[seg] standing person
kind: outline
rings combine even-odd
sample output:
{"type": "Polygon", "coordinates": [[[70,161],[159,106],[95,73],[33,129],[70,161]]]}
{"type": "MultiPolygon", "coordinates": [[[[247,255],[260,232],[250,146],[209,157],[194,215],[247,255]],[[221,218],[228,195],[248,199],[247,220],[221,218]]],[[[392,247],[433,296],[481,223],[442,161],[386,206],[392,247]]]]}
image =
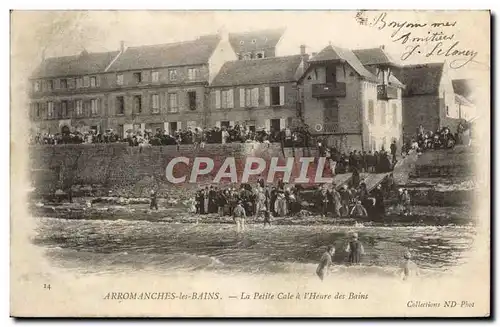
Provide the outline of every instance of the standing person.
{"type": "Polygon", "coordinates": [[[233,211],[233,218],[236,224],[237,230],[238,233],[244,231],[245,229],[246,212],[242,205],[242,201],[240,199],[233,211]]]}
{"type": "Polygon", "coordinates": [[[270,210],[265,210],[264,213],[264,227],[269,226],[271,226],[271,220],[272,216],[270,210]]]}
{"type": "Polygon", "coordinates": [[[212,184],[210,187],[210,189],[208,192],[208,213],[216,213],[218,212],[217,197],[217,193],[212,184]]]}
{"type": "Polygon", "coordinates": [[[341,212],[342,216],[347,216],[349,213],[350,192],[348,189],[347,185],[343,185],[341,191],[340,190],[341,203],[341,207],[342,211],[341,212]]]}
{"type": "Polygon", "coordinates": [[[327,250],[322,256],[320,260],[320,262],[316,270],[316,273],[321,280],[322,280],[322,282],[327,275],[328,273],[328,269],[332,264],[333,266],[332,257],[335,253],[335,249],[332,245],[328,246],[327,250]]]}
{"type": "Polygon", "coordinates": [[[359,171],[356,165],[351,167],[352,171],[352,185],[354,188],[358,188],[360,182],[360,178],[359,171]]]}
{"type": "Polygon", "coordinates": [[[411,203],[411,199],[409,194],[408,189],[404,189],[402,196],[403,213],[405,216],[411,214],[410,207],[411,203]]]}
{"type": "Polygon", "coordinates": [[[332,188],[330,192],[330,200],[331,202],[332,210],[334,217],[339,217],[341,216],[340,209],[342,206],[340,193],[337,191],[335,182],[334,184],[333,182],[332,187],[332,188]]]}
{"type": "Polygon", "coordinates": [[[355,232],[351,234],[351,239],[347,244],[345,251],[346,252],[348,253],[348,262],[351,264],[359,264],[361,261],[361,257],[365,254],[363,245],[362,244],[358,239],[358,234],[355,232]]]}
{"type": "Polygon", "coordinates": [[[258,187],[256,194],[256,207],[254,216],[255,216],[256,219],[260,214],[261,212],[266,211],[266,196],[263,189],[264,188],[258,187]]]}
{"type": "Polygon", "coordinates": [[[157,210],[158,210],[157,196],[157,192],[155,190],[151,190],[150,195],[150,210],[154,209],[157,210]]]}
{"type": "Polygon", "coordinates": [[[262,176],[261,174],[257,180],[257,184],[262,188],[266,187],[265,186],[265,182],[263,177],[262,176]]]}
{"type": "Polygon", "coordinates": [[[328,198],[329,196],[328,191],[326,187],[326,184],[324,184],[321,189],[319,193],[320,204],[321,212],[321,216],[324,217],[327,215],[328,211],[328,198]]]}
{"type": "Polygon", "coordinates": [[[420,275],[418,266],[411,260],[411,254],[408,250],[404,255],[404,261],[402,265],[401,266],[401,273],[403,280],[406,280],[412,277],[420,275]]]}
{"type": "Polygon", "coordinates": [[[377,185],[377,186],[372,192],[373,197],[375,198],[374,213],[377,218],[384,217],[385,215],[385,210],[384,195],[380,184],[377,185]]]}
{"type": "Polygon", "coordinates": [[[397,149],[396,140],[393,140],[390,146],[390,149],[392,157],[392,164],[394,165],[396,162],[397,161],[396,158],[397,149]]]}

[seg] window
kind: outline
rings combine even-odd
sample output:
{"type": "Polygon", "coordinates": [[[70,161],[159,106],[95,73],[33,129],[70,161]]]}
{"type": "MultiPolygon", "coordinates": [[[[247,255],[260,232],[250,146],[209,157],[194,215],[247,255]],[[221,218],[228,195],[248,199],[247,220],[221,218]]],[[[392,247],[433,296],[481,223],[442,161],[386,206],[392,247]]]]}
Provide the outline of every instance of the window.
{"type": "Polygon", "coordinates": [[[77,116],[81,116],[83,113],[83,104],[82,100],[76,100],[76,114],[77,116]]]}
{"type": "Polygon", "coordinates": [[[160,106],[159,95],[157,94],[152,94],[151,98],[152,106],[152,112],[154,113],[158,113],[159,111],[160,106]]]}
{"type": "Polygon", "coordinates": [[[258,107],[259,105],[259,89],[257,88],[253,88],[251,89],[245,89],[245,95],[244,93],[245,98],[244,101],[245,107],[258,107]]]}
{"type": "Polygon", "coordinates": [[[90,77],[90,87],[96,87],[97,85],[97,78],[95,76],[91,76],[93,77],[90,77]]]}
{"type": "Polygon", "coordinates": [[[137,73],[133,73],[133,76],[135,83],[141,83],[142,81],[142,73],[140,72],[135,72],[137,73]]]}
{"type": "Polygon", "coordinates": [[[51,118],[54,116],[54,104],[53,102],[49,102],[47,103],[48,113],[48,117],[51,118]]]}
{"type": "Polygon", "coordinates": [[[76,79],[74,78],[69,78],[67,82],[69,90],[70,89],[74,89],[76,85],[76,79]]]}
{"type": "Polygon", "coordinates": [[[263,59],[265,56],[264,52],[259,52],[256,54],[256,58],[261,59],[263,59]]]}
{"type": "Polygon", "coordinates": [[[98,113],[98,99],[91,99],[91,115],[97,115],[98,113]]]}
{"type": "Polygon", "coordinates": [[[386,109],[386,103],[384,102],[380,102],[381,112],[381,124],[384,125],[386,124],[386,114],[387,116],[386,109]]]}
{"type": "Polygon", "coordinates": [[[134,108],[134,112],[137,113],[141,113],[142,111],[142,99],[141,95],[135,95],[133,98],[134,108]]]}
{"type": "Polygon", "coordinates": [[[192,81],[197,79],[199,74],[199,69],[197,68],[189,68],[188,71],[188,80],[192,81]]]}
{"type": "Polygon", "coordinates": [[[40,111],[41,104],[40,103],[36,103],[34,104],[35,108],[35,111],[36,117],[40,117],[40,113],[41,109],[40,111]]]}
{"type": "Polygon", "coordinates": [[[169,81],[176,81],[177,79],[177,70],[175,69],[169,69],[168,74],[169,72],[169,81]]]}
{"type": "Polygon", "coordinates": [[[178,103],[177,94],[175,93],[169,93],[168,96],[169,111],[172,112],[178,112],[178,103]]]}
{"type": "Polygon", "coordinates": [[[221,93],[221,107],[224,108],[233,108],[234,106],[233,90],[231,89],[229,90],[223,90],[221,93]]]}
{"type": "Polygon", "coordinates": [[[62,89],[66,89],[68,88],[68,84],[67,79],[61,79],[60,82],[60,88],[62,89]]]}
{"type": "Polygon", "coordinates": [[[122,96],[117,96],[116,99],[116,113],[119,114],[124,114],[124,97],[122,96]]]}
{"type": "Polygon", "coordinates": [[[447,104],[446,109],[446,115],[449,116],[450,116],[449,107],[447,104]]]}
{"type": "Polygon", "coordinates": [[[124,83],[124,78],[123,74],[117,74],[116,79],[117,85],[123,85],[124,83]]]}
{"type": "Polygon", "coordinates": [[[62,101],[61,102],[61,111],[62,117],[67,117],[68,115],[68,101],[64,100],[62,101]]]}
{"type": "Polygon", "coordinates": [[[280,100],[280,87],[276,87],[276,86],[270,88],[271,94],[271,104],[272,106],[276,106],[280,105],[281,101],[280,100]]]}
{"type": "Polygon", "coordinates": [[[34,86],[34,90],[35,92],[39,92],[41,89],[41,85],[40,81],[35,81],[34,86]]]}
{"type": "Polygon", "coordinates": [[[393,126],[397,126],[398,117],[397,116],[397,106],[396,104],[392,104],[392,122],[393,126]]]}
{"type": "Polygon", "coordinates": [[[80,77],[76,79],[76,87],[78,88],[82,88],[83,86],[83,79],[84,78],[80,77]]]}
{"type": "Polygon", "coordinates": [[[369,100],[368,103],[368,116],[370,124],[374,124],[374,104],[373,100],[369,100]]]}
{"type": "Polygon", "coordinates": [[[48,80],[47,83],[47,88],[49,91],[53,90],[53,82],[52,80],[48,80]]]}
{"type": "Polygon", "coordinates": [[[152,82],[159,82],[159,72],[157,71],[153,71],[151,74],[152,82]]]}
{"type": "Polygon", "coordinates": [[[189,91],[188,93],[188,97],[189,109],[192,110],[196,110],[197,106],[196,95],[196,91],[189,91]]]}

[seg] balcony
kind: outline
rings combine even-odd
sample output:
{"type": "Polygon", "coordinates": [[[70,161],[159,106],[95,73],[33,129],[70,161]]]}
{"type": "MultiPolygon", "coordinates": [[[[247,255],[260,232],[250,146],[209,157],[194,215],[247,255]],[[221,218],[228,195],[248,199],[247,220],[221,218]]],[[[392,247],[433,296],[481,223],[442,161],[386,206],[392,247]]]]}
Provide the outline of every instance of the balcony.
{"type": "Polygon", "coordinates": [[[312,97],[317,98],[340,97],[345,97],[346,95],[346,85],[345,83],[337,82],[338,83],[334,83],[314,84],[312,86],[312,97]]]}
{"type": "Polygon", "coordinates": [[[377,99],[382,100],[398,99],[398,91],[396,87],[388,85],[378,85],[377,88],[377,99]]]}

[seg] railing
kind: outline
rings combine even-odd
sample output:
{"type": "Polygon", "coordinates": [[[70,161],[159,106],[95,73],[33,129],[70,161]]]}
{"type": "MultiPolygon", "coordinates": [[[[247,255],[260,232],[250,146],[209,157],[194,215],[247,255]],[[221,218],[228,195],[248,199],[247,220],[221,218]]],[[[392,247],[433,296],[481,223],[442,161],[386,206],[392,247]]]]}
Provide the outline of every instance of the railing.
{"type": "Polygon", "coordinates": [[[378,85],[377,88],[377,98],[380,100],[398,99],[398,90],[396,87],[388,85],[378,85]]]}
{"type": "Polygon", "coordinates": [[[336,83],[331,83],[313,84],[312,87],[312,96],[316,98],[339,97],[345,97],[346,95],[346,84],[344,83],[338,82],[336,83]]]}

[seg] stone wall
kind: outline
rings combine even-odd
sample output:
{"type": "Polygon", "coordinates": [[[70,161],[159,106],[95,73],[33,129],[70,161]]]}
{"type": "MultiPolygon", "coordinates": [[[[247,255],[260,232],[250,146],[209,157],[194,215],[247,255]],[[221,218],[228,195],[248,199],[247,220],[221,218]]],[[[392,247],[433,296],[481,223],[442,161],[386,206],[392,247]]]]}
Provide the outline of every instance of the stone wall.
{"type": "MultiPolygon", "coordinates": [[[[146,196],[153,187],[159,189],[159,196],[164,196],[169,193],[176,192],[181,193],[210,183],[227,157],[235,157],[239,182],[247,156],[265,158],[267,166],[263,173],[266,178],[271,157],[278,157],[278,165],[284,165],[285,158],[309,156],[317,156],[316,150],[299,148],[294,149],[284,148],[284,154],[279,144],[206,144],[204,149],[195,149],[193,145],[170,146],[136,147],[130,147],[126,144],[116,144],[92,144],[41,146],[32,147],[30,152],[32,176],[35,187],[43,186],[47,189],[65,188],[76,185],[91,185],[111,191],[114,195],[134,197],[146,196]],[[190,159],[190,165],[176,164],[174,172],[175,178],[186,174],[189,179],[193,163],[195,157],[208,157],[214,160],[214,168],[210,174],[198,178],[197,183],[187,184],[171,184],[166,178],[165,168],[170,160],[182,156],[190,159]]],[[[299,161],[295,160],[292,176],[297,176],[300,168],[299,161]]],[[[308,176],[313,176],[315,169],[315,165],[311,165],[308,176]]],[[[283,177],[283,173],[277,173],[275,179],[283,177]]],[[[220,183],[229,183],[230,179],[222,179],[220,183]]],[[[250,181],[256,180],[257,176],[251,176],[250,181]]],[[[326,168],[323,176],[329,176],[326,168]]]]}

